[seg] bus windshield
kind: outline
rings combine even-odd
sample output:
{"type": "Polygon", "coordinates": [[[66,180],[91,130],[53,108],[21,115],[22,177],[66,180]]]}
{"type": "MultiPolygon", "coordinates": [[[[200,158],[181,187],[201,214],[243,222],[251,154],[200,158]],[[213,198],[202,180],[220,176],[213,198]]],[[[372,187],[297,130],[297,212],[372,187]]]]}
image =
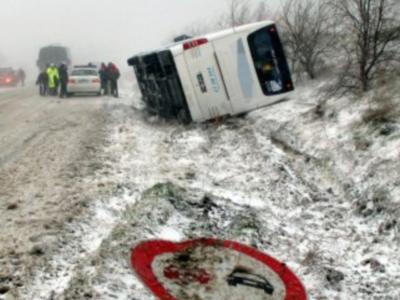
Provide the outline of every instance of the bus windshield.
{"type": "Polygon", "coordinates": [[[248,42],[258,78],[262,89],[265,95],[274,95],[283,93],[294,90],[290,73],[282,46],[275,25],[270,25],[251,34],[248,38],[248,42]]]}

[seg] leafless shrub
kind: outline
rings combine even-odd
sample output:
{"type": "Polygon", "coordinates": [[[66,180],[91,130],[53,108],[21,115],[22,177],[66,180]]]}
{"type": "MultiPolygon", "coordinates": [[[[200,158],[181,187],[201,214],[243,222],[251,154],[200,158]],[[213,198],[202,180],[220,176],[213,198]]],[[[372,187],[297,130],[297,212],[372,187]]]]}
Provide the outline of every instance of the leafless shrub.
{"type": "Polygon", "coordinates": [[[252,22],[252,15],[250,6],[249,1],[237,0],[232,0],[228,1],[229,9],[227,13],[222,16],[218,23],[219,27],[224,28],[239,26],[248,23],[252,22]]]}
{"type": "Polygon", "coordinates": [[[371,147],[372,143],[366,136],[359,133],[358,134],[354,134],[353,138],[353,142],[356,150],[359,151],[366,151],[371,147]]]}
{"type": "Polygon", "coordinates": [[[392,105],[388,104],[386,104],[375,108],[369,109],[362,115],[363,122],[367,123],[378,122],[376,123],[388,122],[390,118],[390,116],[392,112],[392,105]]]}
{"type": "Polygon", "coordinates": [[[197,22],[186,27],[183,31],[184,34],[190,36],[194,37],[199,36],[205,34],[210,31],[212,31],[214,26],[212,24],[208,24],[197,22]]]}
{"type": "Polygon", "coordinates": [[[266,20],[271,18],[274,19],[274,15],[273,17],[274,12],[268,7],[265,1],[261,1],[256,7],[253,12],[252,15],[252,21],[256,22],[257,21],[261,21],[266,20]]]}
{"type": "Polygon", "coordinates": [[[283,38],[293,71],[299,76],[302,72],[305,72],[311,80],[316,78],[318,69],[322,67],[325,56],[332,47],[334,40],[332,37],[332,23],[329,17],[329,7],[324,0],[287,0],[283,6],[280,18],[280,22],[283,29],[283,38]]]}
{"type": "Polygon", "coordinates": [[[396,0],[335,0],[330,3],[337,21],[341,24],[338,28],[339,45],[343,52],[342,54],[347,61],[343,64],[344,68],[340,74],[341,81],[339,82],[339,86],[349,89],[359,88],[363,93],[371,88],[371,82],[374,81],[382,70],[387,70],[392,62],[398,61],[400,33],[399,12],[400,1],[396,0]]]}
{"type": "MultiPolygon", "coordinates": [[[[381,88],[375,88],[370,98],[368,110],[365,111],[362,117],[363,122],[368,123],[384,123],[393,122],[396,120],[400,113],[398,106],[398,103],[395,103],[396,91],[391,83],[388,83],[386,77],[382,76],[382,80],[379,80],[382,86],[381,88]]],[[[394,81],[397,83],[400,81],[394,81]]]]}
{"type": "Polygon", "coordinates": [[[208,32],[235,27],[249,23],[263,20],[267,19],[270,15],[270,11],[265,1],[258,2],[255,6],[250,4],[249,0],[227,0],[227,10],[216,18],[216,20],[211,20],[210,22],[204,23],[203,21],[195,23],[187,27],[184,31],[185,34],[192,36],[199,36],[208,32]]]}
{"type": "Polygon", "coordinates": [[[314,244],[310,250],[308,250],[308,251],[302,261],[301,260],[302,265],[307,266],[314,266],[318,264],[320,262],[322,255],[321,249],[316,245],[314,244]]]}
{"type": "Polygon", "coordinates": [[[269,8],[266,1],[261,0],[254,5],[248,0],[227,0],[227,10],[216,18],[215,20],[211,20],[207,22],[202,21],[194,23],[189,26],[183,31],[186,35],[193,36],[199,36],[210,32],[242,25],[254,22],[270,19],[274,19],[275,11],[269,8]]]}
{"type": "Polygon", "coordinates": [[[392,210],[393,206],[392,199],[389,191],[385,188],[380,186],[375,185],[371,185],[364,193],[355,203],[356,213],[362,215],[360,216],[366,217],[375,216],[379,214],[387,213],[392,210]]]}
{"type": "Polygon", "coordinates": [[[261,0],[255,5],[251,5],[249,0],[227,0],[228,8],[227,12],[221,15],[216,23],[216,28],[221,29],[230,28],[254,22],[261,21],[269,19],[274,18],[275,12],[268,7],[266,1],[261,0]]]}

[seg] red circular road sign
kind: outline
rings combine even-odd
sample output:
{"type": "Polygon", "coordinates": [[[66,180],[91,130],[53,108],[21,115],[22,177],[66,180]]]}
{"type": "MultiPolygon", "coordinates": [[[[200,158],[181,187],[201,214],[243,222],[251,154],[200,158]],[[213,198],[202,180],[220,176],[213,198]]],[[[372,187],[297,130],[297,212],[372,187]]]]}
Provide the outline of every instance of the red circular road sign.
{"type": "Polygon", "coordinates": [[[192,300],[221,299],[240,300],[244,299],[259,300],[306,300],[307,296],[304,286],[295,274],[283,263],[268,255],[248,246],[236,242],[211,239],[199,239],[178,243],[157,240],[144,242],[135,247],[132,251],[131,260],[134,270],[151,291],[161,300],[192,300]]]}

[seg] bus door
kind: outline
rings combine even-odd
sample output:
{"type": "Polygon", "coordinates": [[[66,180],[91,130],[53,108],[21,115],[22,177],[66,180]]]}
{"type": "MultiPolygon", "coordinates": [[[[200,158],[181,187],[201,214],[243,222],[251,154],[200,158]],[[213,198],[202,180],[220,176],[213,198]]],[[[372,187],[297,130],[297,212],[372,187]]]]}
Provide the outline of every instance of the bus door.
{"type": "Polygon", "coordinates": [[[206,39],[200,39],[184,43],[184,52],[185,58],[190,75],[192,83],[194,87],[198,103],[203,115],[204,120],[214,118],[220,116],[227,115],[232,113],[232,108],[224,79],[221,73],[219,61],[215,53],[211,42],[206,39]]]}
{"type": "Polygon", "coordinates": [[[220,62],[222,73],[223,73],[234,113],[238,113],[258,107],[256,101],[259,96],[257,93],[258,89],[258,82],[257,77],[252,66],[252,61],[248,50],[246,38],[239,34],[234,33],[216,41],[214,44],[220,62]]]}

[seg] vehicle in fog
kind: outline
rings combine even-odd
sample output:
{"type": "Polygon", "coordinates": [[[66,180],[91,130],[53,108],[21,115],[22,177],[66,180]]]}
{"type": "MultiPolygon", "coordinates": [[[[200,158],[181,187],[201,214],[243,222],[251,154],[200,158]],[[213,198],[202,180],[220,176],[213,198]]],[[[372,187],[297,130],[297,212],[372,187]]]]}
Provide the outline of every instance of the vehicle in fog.
{"type": "Polygon", "coordinates": [[[71,58],[69,49],[65,47],[61,46],[47,46],[45,47],[44,47],[39,50],[39,54],[37,62],[37,65],[40,70],[44,70],[48,64],[56,64],[57,66],[63,63],[65,63],[68,67],[71,63],[71,58]]]}
{"type": "Polygon", "coordinates": [[[93,93],[97,95],[101,95],[101,85],[100,76],[97,68],[93,66],[87,65],[89,66],[76,66],[70,71],[68,84],[67,87],[67,92],[69,96],[79,93],[93,93]]]}
{"type": "Polygon", "coordinates": [[[294,90],[290,72],[276,26],[272,21],[266,21],[246,25],[179,42],[159,50],[137,55],[128,60],[128,65],[133,66],[142,96],[148,110],[167,118],[177,118],[184,122],[197,121],[205,121],[223,116],[240,114],[282,100],[290,92],[294,90]]]}
{"type": "Polygon", "coordinates": [[[7,67],[8,68],[0,68],[0,87],[16,87],[20,80],[16,71],[11,68],[7,67]]]}

